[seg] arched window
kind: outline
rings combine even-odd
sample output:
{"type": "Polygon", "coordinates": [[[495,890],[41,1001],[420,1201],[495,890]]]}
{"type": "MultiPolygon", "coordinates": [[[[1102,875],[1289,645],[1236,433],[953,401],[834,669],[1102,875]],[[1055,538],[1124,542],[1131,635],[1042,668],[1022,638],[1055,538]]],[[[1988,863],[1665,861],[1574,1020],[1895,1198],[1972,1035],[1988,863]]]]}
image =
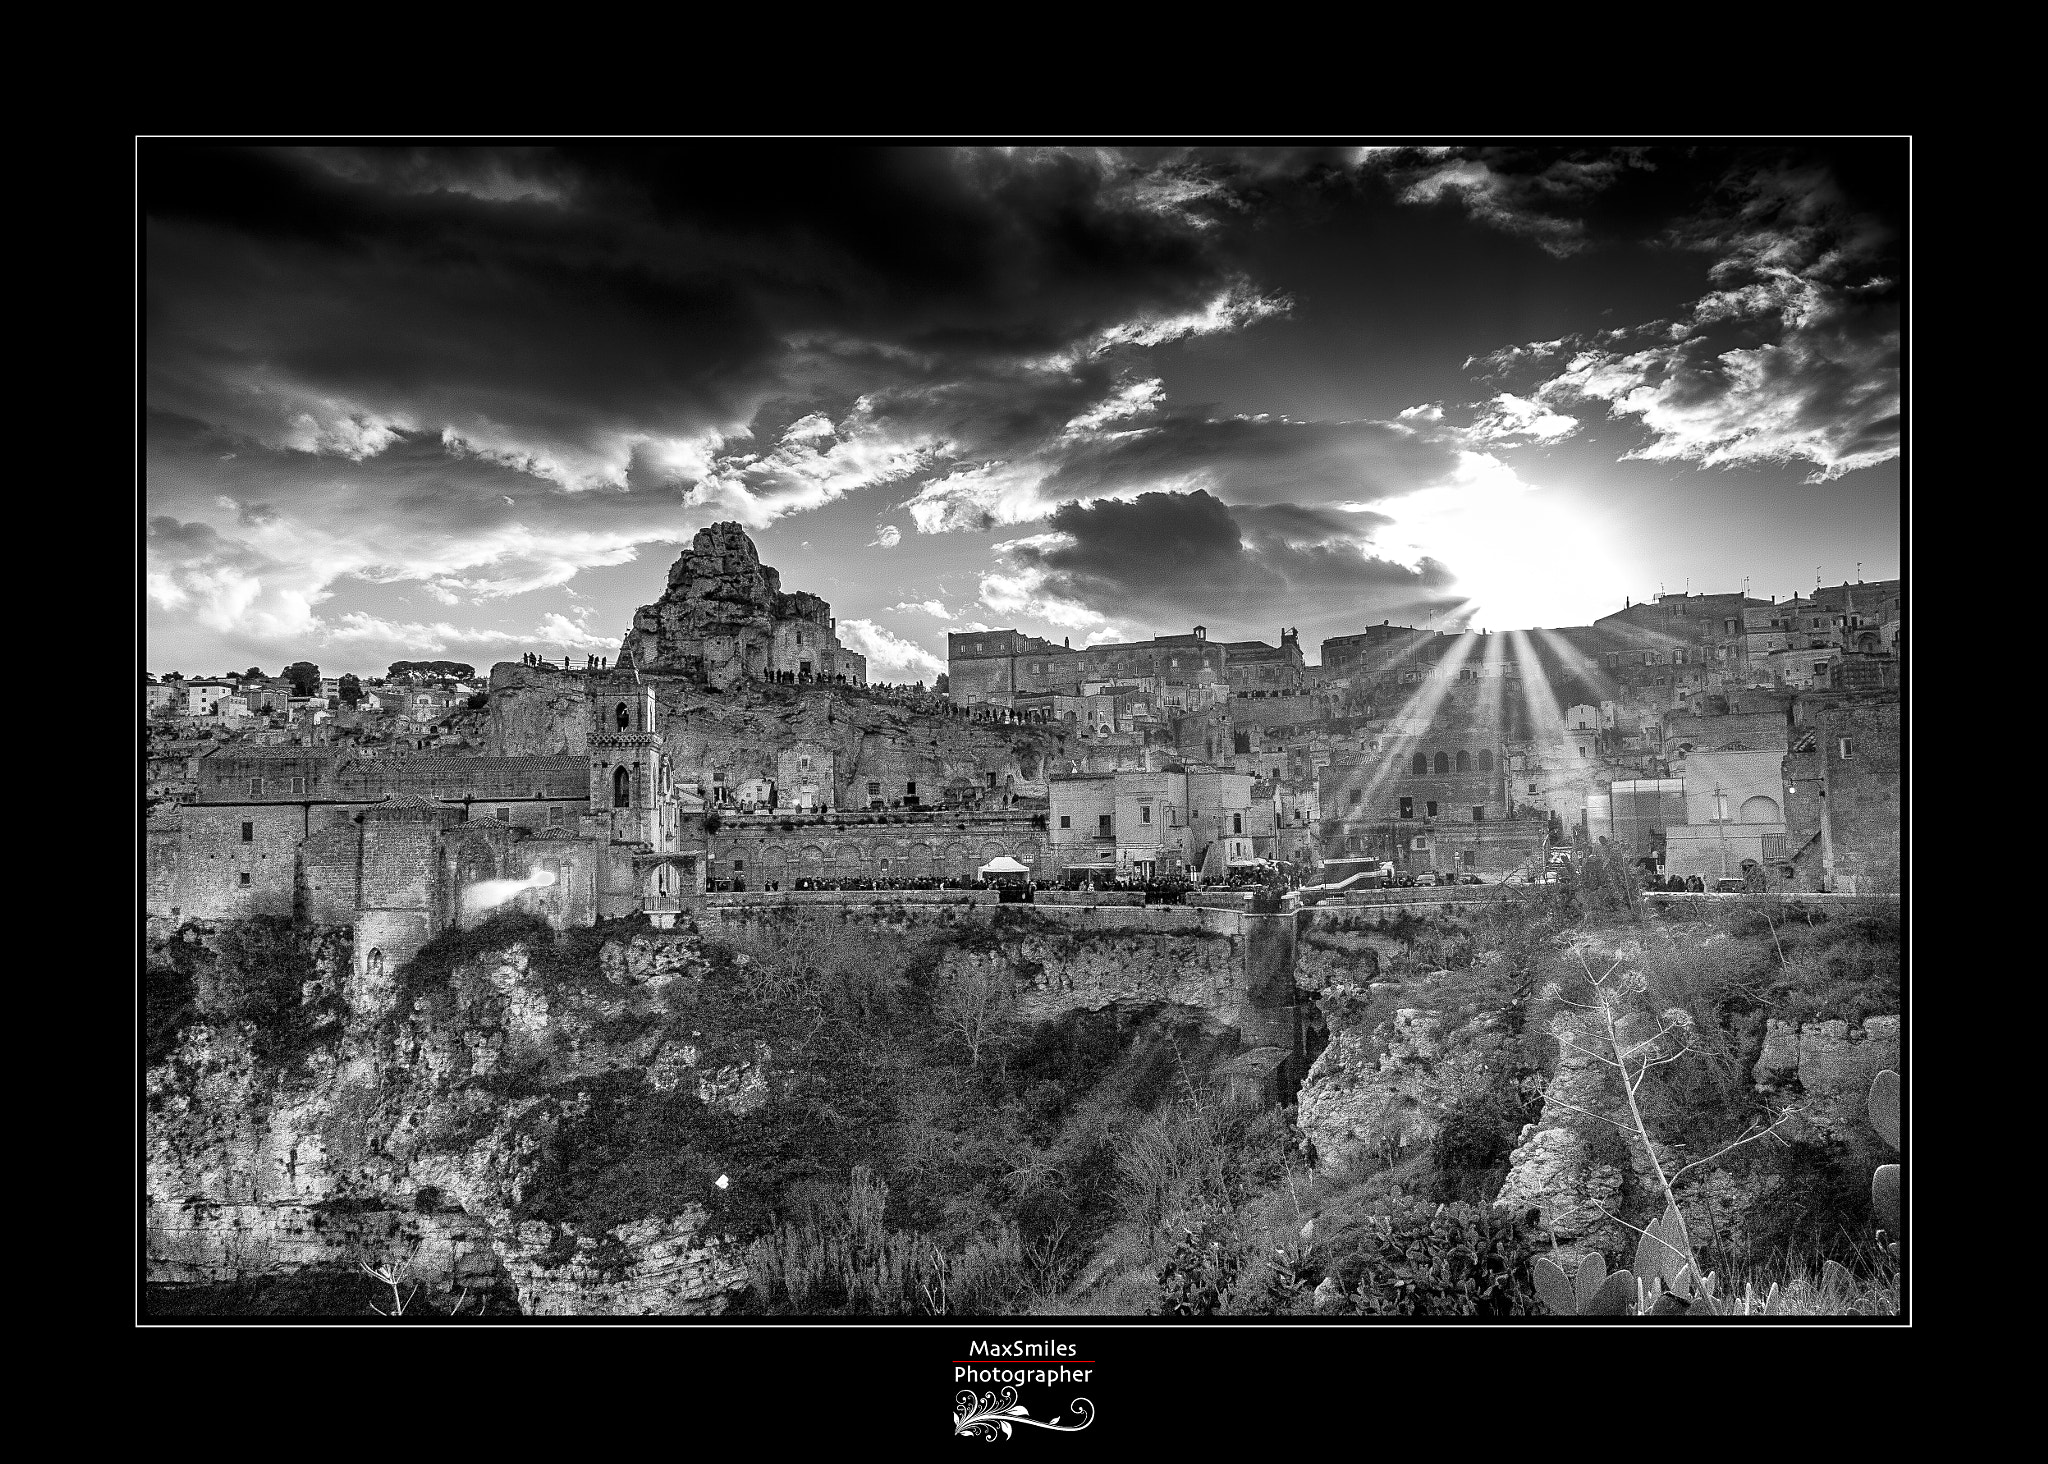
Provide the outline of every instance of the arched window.
{"type": "Polygon", "coordinates": [[[615,716],[617,729],[622,732],[630,729],[630,716],[626,704],[621,703],[616,706],[615,716]]]}
{"type": "Polygon", "coordinates": [[[1472,761],[1469,752],[1461,750],[1456,753],[1456,770],[1461,773],[1469,773],[1472,769],[1472,761]]]}
{"type": "Polygon", "coordinates": [[[1489,773],[1494,770],[1494,753],[1489,749],[1482,749],[1477,756],[1477,762],[1478,772],[1489,773]]]}
{"type": "Polygon", "coordinates": [[[1449,774],[1450,768],[1450,761],[1447,754],[1440,752],[1435,755],[1434,764],[1434,772],[1440,776],[1449,774]]]}
{"type": "Polygon", "coordinates": [[[623,764],[615,769],[613,777],[613,808],[627,808],[631,806],[631,778],[628,770],[623,764]]]}
{"type": "Polygon", "coordinates": [[[1780,812],[1776,800],[1764,795],[1757,795],[1744,800],[1739,811],[1739,822],[1746,824],[1774,824],[1780,822],[1780,812]]]}
{"type": "Polygon", "coordinates": [[[381,976],[384,971],[384,956],[382,950],[374,947],[368,954],[365,965],[366,973],[371,976],[381,976]]]}
{"type": "Polygon", "coordinates": [[[1411,774],[1418,776],[1426,775],[1428,771],[1428,760],[1426,754],[1417,751],[1411,759],[1411,774]]]}

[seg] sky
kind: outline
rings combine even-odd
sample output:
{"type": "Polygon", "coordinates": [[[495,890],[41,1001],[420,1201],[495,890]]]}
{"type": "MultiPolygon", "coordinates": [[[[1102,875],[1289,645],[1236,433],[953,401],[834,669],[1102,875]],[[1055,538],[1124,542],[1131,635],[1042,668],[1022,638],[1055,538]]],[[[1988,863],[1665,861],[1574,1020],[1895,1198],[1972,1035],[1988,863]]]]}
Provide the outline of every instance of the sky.
{"type": "Polygon", "coordinates": [[[1264,639],[1294,628],[1312,664],[1321,640],[1381,623],[1496,630],[1581,625],[1662,590],[1788,596],[1815,584],[1898,577],[1908,148],[1904,141],[1264,148],[954,147],[712,141],[567,147],[261,147],[147,141],[140,149],[145,666],[193,676],[312,660],[330,674],[380,675],[391,660],[609,656],[698,528],[736,519],[789,589],[823,594],[875,681],[929,680],[944,668],[947,632],[1009,626],[1079,645],[1206,628],[1212,639],[1264,639]]]}

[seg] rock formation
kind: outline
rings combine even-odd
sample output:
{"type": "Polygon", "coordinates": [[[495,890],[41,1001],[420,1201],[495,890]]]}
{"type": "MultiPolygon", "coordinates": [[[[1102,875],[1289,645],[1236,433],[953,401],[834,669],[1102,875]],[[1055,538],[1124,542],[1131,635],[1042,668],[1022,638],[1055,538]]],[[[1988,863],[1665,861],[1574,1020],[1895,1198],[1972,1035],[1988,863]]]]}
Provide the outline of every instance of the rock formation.
{"type": "Polygon", "coordinates": [[[583,1234],[522,1213],[557,1134],[588,1100],[578,1081],[639,1074],[653,1093],[686,1086],[698,1100],[739,1111],[760,1103],[768,1082],[766,1049],[716,1059],[688,1037],[687,1012],[704,969],[693,937],[638,936],[603,946],[594,982],[578,987],[543,969],[521,942],[456,965],[446,983],[401,1012],[391,979],[351,981],[344,1029],[292,1072],[256,1060],[249,1024],[229,1021],[185,1028],[167,1059],[149,1068],[146,1213],[148,1278],[169,1281],[219,1280],[254,1272],[401,1264],[434,1288],[508,1291],[526,1314],[683,1315],[721,1312],[747,1276],[703,1205],[687,1204],[583,1234]]]}
{"type": "Polygon", "coordinates": [[[828,602],[811,593],[783,593],[778,572],[760,563],[756,547],[738,523],[719,523],[701,530],[671,567],[666,590],[656,603],[639,608],[620,648],[619,666],[682,676],[724,690],[786,672],[829,681],[842,674],[855,681],[865,680],[865,660],[839,646],[828,602]]]}

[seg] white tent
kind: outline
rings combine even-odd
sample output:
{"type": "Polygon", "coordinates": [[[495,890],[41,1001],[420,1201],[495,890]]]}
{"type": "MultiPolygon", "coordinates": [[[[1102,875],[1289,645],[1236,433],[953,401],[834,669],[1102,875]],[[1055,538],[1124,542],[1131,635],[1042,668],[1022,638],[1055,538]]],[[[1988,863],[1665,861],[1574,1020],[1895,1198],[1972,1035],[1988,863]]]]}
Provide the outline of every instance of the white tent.
{"type": "Polygon", "coordinates": [[[978,876],[985,879],[993,876],[1010,875],[1027,875],[1031,872],[1028,866],[1008,856],[999,856],[980,868],[978,876]]]}

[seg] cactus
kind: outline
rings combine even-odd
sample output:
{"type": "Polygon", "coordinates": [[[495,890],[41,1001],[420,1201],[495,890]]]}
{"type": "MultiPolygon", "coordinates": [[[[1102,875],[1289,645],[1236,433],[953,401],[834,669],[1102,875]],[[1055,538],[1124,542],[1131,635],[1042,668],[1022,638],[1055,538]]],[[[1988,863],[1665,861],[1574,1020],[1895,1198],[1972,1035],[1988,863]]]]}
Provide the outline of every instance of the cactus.
{"type": "Polygon", "coordinates": [[[1576,1276],[1568,1276],[1563,1266],[1551,1257],[1538,1257],[1533,1266],[1534,1280],[1540,1298],[1552,1314],[1572,1316],[1630,1316],[1636,1295],[1635,1277],[1627,1270],[1607,1274],[1604,1259],[1597,1253],[1589,1254],[1579,1265],[1576,1276]]]}
{"type": "MultiPolygon", "coordinates": [[[[1896,1259],[1901,1258],[1901,1244],[1905,1235],[1901,1166],[1895,1162],[1877,1167],[1873,1175],[1871,1193],[1873,1210],[1879,1223],[1878,1240],[1880,1246],[1896,1259]]],[[[1868,1107],[1871,1124],[1881,1139],[1895,1151],[1902,1149],[1900,1121],[1901,1079],[1897,1072],[1887,1069],[1876,1074],[1869,1094],[1868,1107]]]]}

